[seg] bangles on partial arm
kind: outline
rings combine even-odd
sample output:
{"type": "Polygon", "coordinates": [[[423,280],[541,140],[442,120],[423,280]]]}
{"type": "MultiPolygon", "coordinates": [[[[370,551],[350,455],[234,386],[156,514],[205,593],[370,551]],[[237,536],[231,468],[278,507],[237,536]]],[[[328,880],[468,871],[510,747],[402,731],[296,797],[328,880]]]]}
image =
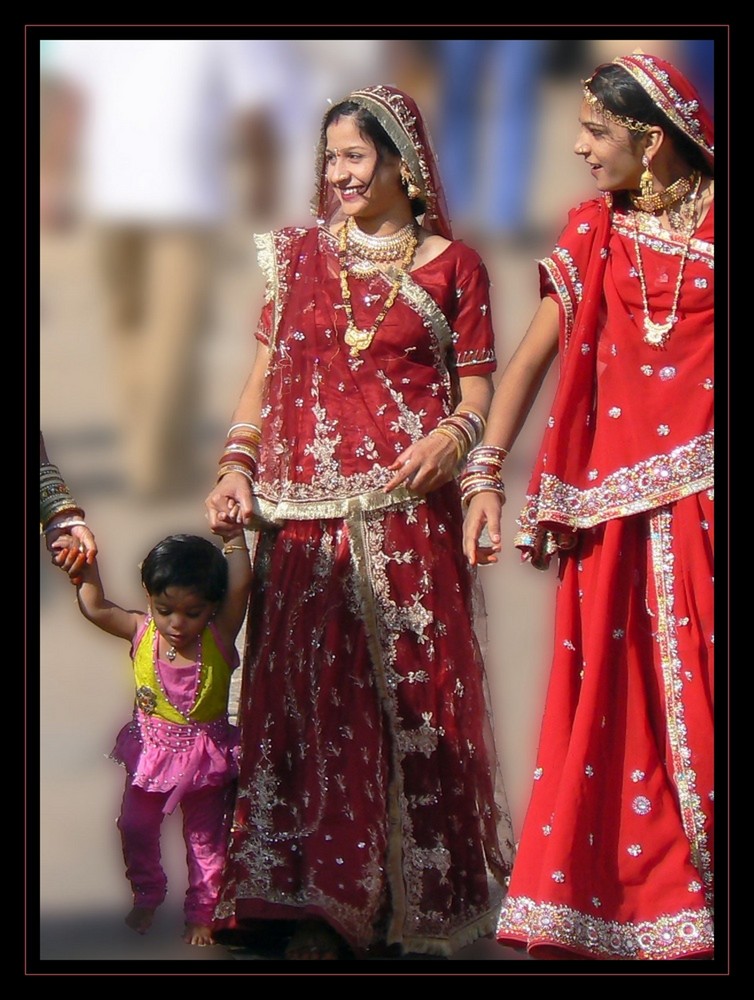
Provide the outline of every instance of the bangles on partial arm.
{"type": "Polygon", "coordinates": [[[239,422],[232,425],[229,429],[223,451],[218,466],[217,483],[225,475],[231,472],[238,472],[245,476],[250,482],[254,482],[259,456],[261,437],[261,429],[255,424],[243,422],[239,422]]]}
{"type": "Polygon", "coordinates": [[[505,487],[502,478],[502,466],[509,453],[506,449],[490,445],[478,445],[470,451],[464,471],[460,477],[462,502],[465,507],[475,494],[486,491],[494,492],[505,497],[505,487]]]}
{"type": "Polygon", "coordinates": [[[430,431],[430,435],[441,435],[452,441],[455,447],[457,463],[460,467],[470,452],[481,440],[484,434],[486,422],[484,417],[468,404],[461,403],[451,415],[440,420],[435,428],[430,431]]]}
{"type": "Polygon", "coordinates": [[[42,462],[40,466],[40,528],[43,533],[75,526],[85,526],[85,513],[73,497],[57,466],[49,462],[42,462]],[[69,516],[60,518],[64,514],[69,516]]]}

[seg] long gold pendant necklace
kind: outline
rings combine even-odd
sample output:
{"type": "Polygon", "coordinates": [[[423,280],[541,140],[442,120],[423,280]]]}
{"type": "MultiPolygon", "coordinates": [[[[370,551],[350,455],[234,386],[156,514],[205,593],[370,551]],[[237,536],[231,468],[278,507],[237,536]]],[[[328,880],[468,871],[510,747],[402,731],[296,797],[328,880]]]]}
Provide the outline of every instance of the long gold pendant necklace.
{"type": "Polygon", "coordinates": [[[691,195],[692,209],[686,224],[679,268],[671,310],[664,322],[653,321],[649,313],[648,294],[640,251],[637,212],[633,216],[633,232],[637,263],[637,270],[642,292],[644,342],[653,348],[658,350],[664,348],[678,319],[677,312],[683,275],[696,222],[695,208],[702,176],[698,175],[695,188],[691,195]]]}
{"type": "Polygon", "coordinates": [[[357,358],[360,352],[369,348],[377,331],[396,299],[405,275],[411,265],[418,242],[416,225],[413,221],[389,237],[373,237],[362,232],[356,225],[353,218],[349,218],[341,229],[339,236],[339,250],[340,282],[347,323],[344,339],[350,350],[350,355],[357,358]],[[348,282],[347,254],[350,245],[359,257],[371,263],[394,265],[387,268],[387,274],[394,274],[391,287],[384,304],[372,325],[366,329],[359,328],[355,321],[351,301],[351,293],[348,282]]]}

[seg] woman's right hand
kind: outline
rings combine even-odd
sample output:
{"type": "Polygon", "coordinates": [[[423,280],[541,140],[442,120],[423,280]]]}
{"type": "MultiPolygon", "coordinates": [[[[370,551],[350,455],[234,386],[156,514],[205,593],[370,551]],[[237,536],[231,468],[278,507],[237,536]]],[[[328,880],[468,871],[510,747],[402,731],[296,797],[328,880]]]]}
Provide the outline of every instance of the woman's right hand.
{"type": "Polygon", "coordinates": [[[239,526],[249,524],[252,518],[252,494],[250,482],[242,473],[230,472],[223,476],[206,499],[207,516],[211,531],[227,540],[238,534],[239,526]]]}
{"type": "Polygon", "coordinates": [[[505,500],[503,495],[488,490],[476,494],[471,497],[464,522],[463,546],[465,555],[472,566],[493,564],[498,562],[497,553],[501,552],[501,511],[505,500]],[[483,532],[487,537],[482,541],[483,532]]]}

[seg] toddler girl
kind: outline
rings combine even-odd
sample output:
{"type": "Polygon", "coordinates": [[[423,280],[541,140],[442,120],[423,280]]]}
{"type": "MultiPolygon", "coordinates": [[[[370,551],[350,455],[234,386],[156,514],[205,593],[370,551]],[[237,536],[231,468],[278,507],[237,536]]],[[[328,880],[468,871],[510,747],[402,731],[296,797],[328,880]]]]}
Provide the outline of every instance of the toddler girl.
{"type": "Polygon", "coordinates": [[[247,608],[252,569],[242,531],[219,548],[207,539],[185,534],[172,535],[156,544],[142,563],[141,576],[148,603],[147,612],[124,609],[106,598],[96,559],[83,565],[75,545],[59,548],[58,565],[75,574],[79,608],[91,623],[130,642],[135,684],[134,716],[118,735],[111,757],[127,769],[126,783],[119,823],[127,875],[132,887],[134,904],[125,923],[139,934],[147,933],[157,907],[165,899],[167,880],[160,862],[160,831],[163,817],[181,803],[189,880],[184,907],[185,921],[184,941],[199,946],[212,944],[211,925],[225,854],[237,772],[236,755],[238,731],[227,719],[230,677],[239,660],[234,644],[247,608]]]}

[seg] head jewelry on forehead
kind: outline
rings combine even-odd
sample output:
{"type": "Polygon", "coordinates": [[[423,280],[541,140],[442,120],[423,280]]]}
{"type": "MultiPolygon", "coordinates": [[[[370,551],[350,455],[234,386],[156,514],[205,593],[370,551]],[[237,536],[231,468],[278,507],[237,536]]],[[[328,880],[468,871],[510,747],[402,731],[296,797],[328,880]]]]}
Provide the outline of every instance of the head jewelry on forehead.
{"type": "Polygon", "coordinates": [[[633,131],[642,133],[648,131],[650,127],[647,123],[641,122],[634,118],[616,113],[607,108],[599,98],[588,88],[593,78],[593,76],[582,82],[584,86],[583,91],[584,97],[588,104],[602,117],[606,120],[633,131]]]}
{"type": "MultiPolygon", "coordinates": [[[[632,55],[616,57],[611,63],[619,67],[641,88],[654,105],[673,125],[699,148],[710,167],[714,167],[714,126],[712,117],[703,104],[694,86],[680,71],[667,61],[636,50],[632,55]]],[[[591,90],[591,83],[604,67],[600,67],[584,84],[584,98],[608,120],[639,133],[644,132],[651,126],[634,118],[607,109],[591,90]]]]}

